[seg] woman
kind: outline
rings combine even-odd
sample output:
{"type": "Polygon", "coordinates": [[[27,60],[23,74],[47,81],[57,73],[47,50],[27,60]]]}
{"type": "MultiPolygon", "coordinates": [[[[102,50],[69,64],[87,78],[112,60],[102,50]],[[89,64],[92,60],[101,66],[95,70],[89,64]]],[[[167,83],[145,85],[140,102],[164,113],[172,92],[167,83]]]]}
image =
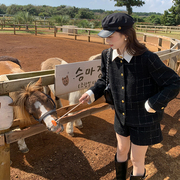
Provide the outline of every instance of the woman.
{"type": "MultiPolygon", "coordinates": [[[[151,145],[156,144],[162,141],[162,134],[160,126],[160,122],[162,119],[164,109],[171,100],[176,97],[180,89],[180,77],[172,70],[162,63],[162,62],[156,54],[151,52],[143,45],[138,42],[135,31],[133,27],[134,21],[132,17],[123,13],[114,13],[105,17],[102,22],[103,30],[98,35],[103,38],[106,38],[106,42],[111,46],[108,71],[108,76],[114,104],[115,114],[114,127],[117,139],[117,152],[115,156],[116,178],[119,180],[126,180],[126,176],[128,157],[128,153],[131,147],[130,157],[133,165],[133,170],[130,176],[130,180],[138,180],[146,178],[146,172],[144,163],[145,161],[145,156],[148,146],[151,145]]],[[[85,103],[89,103],[100,98],[103,94],[106,84],[107,72],[106,67],[108,50],[104,50],[102,53],[102,60],[101,65],[102,75],[101,79],[98,79],[94,86],[90,88],[87,92],[83,94],[79,101],[85,103]]]]}

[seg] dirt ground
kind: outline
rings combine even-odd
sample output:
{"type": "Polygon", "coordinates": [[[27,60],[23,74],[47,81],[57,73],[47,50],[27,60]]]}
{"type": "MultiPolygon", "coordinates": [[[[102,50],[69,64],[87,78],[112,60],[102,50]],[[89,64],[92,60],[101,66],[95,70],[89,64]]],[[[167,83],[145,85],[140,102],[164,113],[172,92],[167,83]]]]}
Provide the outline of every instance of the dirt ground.
{"type": "MultiPolygon", "coordinates": [[[[17,143],[11,143],[11,156],[12,164],[10,170],[11,180],[86,180],[115,180],[114,155],[116,152],[116,144],[115,135],[113,127],[113,122],[114,112],[110,109],[82,119],[84,128],[80,130],[75,127],[75,136],[73,137],[68,136],[65,131],[59,135],[53,133],[48,131],[39,134],[26,139],[27,146],[29,147],[30,151],[26,154],[21,153],[18,149],[17,143]]],[[[40,70],[40,63],[50,57],[58,57],[63,59],[70,63],[71,62],[85,61],[91,56],[102,52],[103,48],[104,49],[109,47],[98,42],[76,41],[71,38],[27,35],[14,35],[0,34],[0,56],[8,55],[16,58],[20,60],[22,66],[25,71],[35,71],[40,70]]],[[[180,180],[180,107],[180,93],[175,99],[171,101],[167,107],[166,106],[164,117],[161,123],[164,140],[162,142],[156,145],[149,147],[145,161],[148,176],[147,180],[180,180]]],[[[129,175],[132,169],[132,165],[129,159],[128,168],[128,172],[127,179],[129,179],[129,175]]],[[[151,46],[149,49],[153,51],[158,51],[151,46]]]]}

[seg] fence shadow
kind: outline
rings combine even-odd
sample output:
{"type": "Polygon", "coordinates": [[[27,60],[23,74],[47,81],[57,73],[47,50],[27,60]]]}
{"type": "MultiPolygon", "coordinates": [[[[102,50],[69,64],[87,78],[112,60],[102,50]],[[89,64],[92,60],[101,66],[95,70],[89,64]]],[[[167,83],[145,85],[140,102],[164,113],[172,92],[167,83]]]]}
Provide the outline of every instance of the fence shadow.
{"type": "Polygon", "coordinates": [[[148,150],[146,160],[146,167],[148,171],[148,179],[151,180],[155,180],[153,179],[160,180],[170,179],[173,180],[179,180],[180,178],[179,166],[180,158],[180,118],[180,110],[178,110],[173,117],[165,113],[162,121],[161,124],[163,136],[163,141],[160,143],[156,145],[151,146],[148,150]]]}
{"type": "Polygon", "coordinates": [[[97,180],[109,173],[113,173],[114,169],[114,156],[113,154],[116,150],[115,145],[115,135],[113,127],[113,124],[109,123],[103,119],[94,116],[90,116],[83,119],[83,123],[84,127],[81,131],[76,129],[75,132],[75,137],[69,137],[64,131],[61,135],[57,135],[51,132],[47,131],[31,137],[27,138],[26,141],[27,145],[30,150],[27,154],[24,154],[19,151],[16,143],[11,143],[11,158],[12,162],[11,169],[11,180],[18,179],[16,178],[23,179],[32,178],[36,179],[37,175],[42,177],[42,179],[46,179],[57,180],[57,179],[66,180],[68,179],[75,180],[79,179],[82,180],[86,179],[97,180]],[[108,152],[103,148],[107,146],[108,152]],[[102,163],[97,162],[102,160],[102,163]],[[16,171],[12,170],[16,169],[16,171]]]}

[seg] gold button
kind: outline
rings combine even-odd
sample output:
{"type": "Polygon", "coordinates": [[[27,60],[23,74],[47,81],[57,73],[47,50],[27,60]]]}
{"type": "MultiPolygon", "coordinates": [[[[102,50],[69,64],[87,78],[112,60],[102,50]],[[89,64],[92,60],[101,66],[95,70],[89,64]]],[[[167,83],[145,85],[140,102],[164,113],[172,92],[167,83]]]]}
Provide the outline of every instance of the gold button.
{"type": "Polygon", "coordinates": [[[123,73],[121,73],[121,76],[123,76],[123,73]]]}
{"type": "Polygon", "coordinates": [[[122,89],[124,89],[124,86],[122,86],[122,89]]]}
{"type": "Polygon", "coordinates": [[[124,61],[121,60],[120,62],[122,63],[124,61]]]}
{"type": "Polygon", "coordinates": [[[124,103],[124,100],[122,100],[122,103],[124,103]]]}
{"type": "Polygon", "coordinates": [[[122,113],[123,117],[125,114],[126,113],[122,113]]]}
{"type": "Polygon", "coordinates": [[[164,108],[165,107],[160,108],[163,110],[164,108]]]}

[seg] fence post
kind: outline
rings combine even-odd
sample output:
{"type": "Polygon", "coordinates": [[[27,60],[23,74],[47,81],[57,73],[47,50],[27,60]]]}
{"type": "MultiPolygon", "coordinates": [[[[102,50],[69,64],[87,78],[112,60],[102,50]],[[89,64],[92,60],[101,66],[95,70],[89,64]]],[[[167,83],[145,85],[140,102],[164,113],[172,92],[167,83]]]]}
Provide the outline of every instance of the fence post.
{"type": "Polygon", "coordinates": [[[26,24],[26,30],[28,30],[29,26],[28,28],[28,24],[26,24]]]}
{"type": "Polygon", "coordinates": [[[177,57],[175,56],[171,58],[170,57],[169,66],[169,67],[175,71],[177,70],[177,57]]]}
{"type": "Polygon", "coordinates": [[[105,44],[105,38],[103,38],[103,44],[105,44]]]}
{"type": "Polygon", "coordinates": [[[146,42],[146,35],[143,35],[143,42],[146,42]]]}
{"type": "MultiPolygon", "coordinates": [[[[77,40],[77,36],[76,29],[73,29],[74,36],[75,40],[77,40]]],[[[69,30],[69,29],[68,28],[68,30],[69,30]]]]}
{"type": "MultiPolygon", "coordinates": [[[[158,38],[158,46],[161,46],[162,48],[162,38],[158,38]]],[[[161,51],[161,48],[158,48],[158,51],[161,51]]]]}
{"type": "MultiPolygon", "coordinates": [[[[1,156],[0,161],[0,180],[10,180],[10,144],[6,144],[5,142],[5,145],[1,146],[0,147],[0,158],[1,156]]],[[[0,131],[0,134],[2,134],[8,131],[9,130],[2,130],[4,131],[0,131]]]]}
{"type": "Polygon", "coordinates": [[[90,42],[90,30],[88,30],[88,42],[90,42]]]}
{"type": "MultiPolygon", "coordinates": [[[[170,50],[174,45],[171,41],[170,44],[170,50]]],[[[175,41],[175,39],[171,39],[174,41],[175,41]]]]}
{"type": "Polygon", "coordinates": [[[54,37],[56,37],[57,29],[55,25],[54,28],[54,37]]]}
{"type": "Polygon", "coordinates": [[[165,32],[167,33],[168,32],[168,28],[167,26],[165,32]]]}
{"type": "Polygon", "coordinates": [[[16,35],[15,26],[14,24],[14,35],[16,35]]]}
{"type": "Polygon", "coordinates": [[[37,37],[37,26],[35,24],[35,34],[37,37]]]}

